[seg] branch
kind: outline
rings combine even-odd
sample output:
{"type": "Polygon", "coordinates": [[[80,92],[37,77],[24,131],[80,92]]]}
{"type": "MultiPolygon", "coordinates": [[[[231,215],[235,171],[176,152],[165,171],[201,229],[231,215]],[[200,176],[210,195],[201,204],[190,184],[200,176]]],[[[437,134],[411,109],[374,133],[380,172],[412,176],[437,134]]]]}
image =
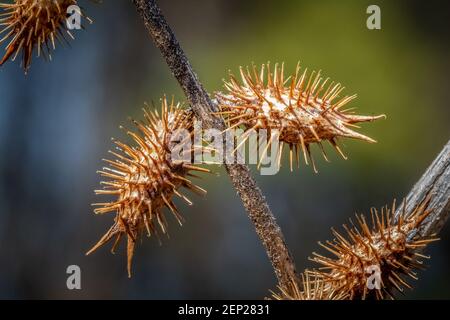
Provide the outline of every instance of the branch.
{"type": "MultiPolygon", "coordinates": [[[[450,214],[450,139],[441,152],[409,193],[405,202],[406,208],[405,212],[410,213],[417,207],[426,201],[428,201],[427,207],[433,210],[421,225],[421,227],[408,236],[409,238],[420,237],[420,238],[429,237],[434,234],[438,234],[444,225],[450,214]]],[[[403,211],[403,205],[397,209],[395,216],[397,219],[403,211]]]]}
{"type": "MultiPolygon", "coordinates": [[[[184,92],[186,97],[198,119],[202,120],[205,127],[222,130],[226,128],[223,119],[212,115],[218,109],[209,96],[195,74],[189,61],[158,6],[154,0],[133,0],[144,23],[154,42],[161,52],[174,76],[178,81],[184,92]]],[[[226,164],[225,166],[233,185],[241,199],[250,219],[253,223],[257,233],[265,248],[281,287],[289,289],[292,279],[297,279],[294,262],[285,242],[284,237],[261,191],[246,165],[236,164],[226,164]]]]}

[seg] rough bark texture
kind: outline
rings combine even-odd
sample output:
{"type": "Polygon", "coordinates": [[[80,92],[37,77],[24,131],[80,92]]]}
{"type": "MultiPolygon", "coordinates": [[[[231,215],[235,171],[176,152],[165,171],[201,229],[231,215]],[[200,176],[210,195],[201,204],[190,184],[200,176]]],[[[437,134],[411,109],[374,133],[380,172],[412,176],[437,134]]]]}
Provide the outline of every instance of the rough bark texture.
{"type": "MultiPolygon", "coordinates": [[[[432,211],[420,228],[409,235],[410,238],[419,237],[428,237],[433,234],[438,234],[444,225],[450,214],[450,141],[448,141],[441,152],[429,167],[420,179],[412,189],[406,198],[406,212],[409,213],[429,197],[428,208],[432,209],[432,211]]],[[[395,214],[396,218],[401,214],[404,206],[400,206],[395,214]]]]}
{"type": "MultiPolygon", "coordinates": [[[[202,120],[204,128],[215,128],[221,130],[225,130],[225,124],[222,119],[213,115],[217,108],[200,82],[185,54],[171,29],[154,0],[133,0],[144,23],[154,42],[161,52],[174,76],[178,81],[198,119],[202,120]]],[[[266,250],[279,282],[279,285],[287,289],[291,281],[297,277],[293,260],[287,247],[282,233],[259,187],[251,175],[249,168],[245,165],[234,164],[225,166],[234,187],[239,195],[248,214],[255,227],[256,231],[266,250]]]]}

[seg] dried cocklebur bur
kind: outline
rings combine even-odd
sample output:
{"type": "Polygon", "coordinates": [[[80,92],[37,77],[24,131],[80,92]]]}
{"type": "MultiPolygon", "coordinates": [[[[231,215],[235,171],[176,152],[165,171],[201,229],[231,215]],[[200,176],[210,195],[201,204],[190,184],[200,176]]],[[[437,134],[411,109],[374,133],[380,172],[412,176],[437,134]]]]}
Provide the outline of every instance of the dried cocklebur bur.
{"type": "Polygon", "coordinates": [[[306,164],[311,163],[315,172],[317,172],[310,148],[311,144],[318,144],[324,158],[328,161],[322,143],[327,140],[344,159],[348,159],[337,143],[340,138],[353,138],[372,143],[377,142],[369,137],[357,132],[352,128],[359,128],[356,123],[373,121],[378,119],[385,118],[385,115],[373,116],[363,116],[354,114],[352,110],[342,108],[352,101],[357,95],[348,96],[338,99],[344,88],[340,84],[321,77],[321,72],[313,72],[308,76],[306,68],[302,73],[298,64],[294,74],[286,78],[283,63],[280,68],[276,63],[273,72],[268,64],[262,66],[258,71],[254,64],[252,70],[240,68],[241,84],[234,75],[230,75],[230,81],[225,81],[224,85],[226,92],[216,92],[216,98],[221,110],[217,114],[222,115],[228,125],[228,130],[243,127],[245,131],[242,141],[236,150],[249,138],[249,133],[264,129],[268,131],[268,148],[276,139],[278,143],[278,153],[282,152],[283,145],[288,144],[290,168],[292,172],[294,157],[299,164],[299,150],[301,150],[306,164]]]}
{"type": "Polygon", "coordinates": [[[348,298],[348,294],[344,292],[329,289],[329,285],[322,277],[318,276],[314,273],[312,273],[308,270],[304,270],[306,271],[300,275],[300,281],[292,279],[288,288],[283,288],[279,285],[277,293],[272,291],[272,295],[271,299],[278,300],[343,300],[348,298]]]}
{"type": "MultiPolygon", "coordinates": [[[[187,143],[191,136],[193,128],[193,117],[191,112],[181,108],[180,104],[169,103],[163,98],[161,114],[144,109],[146,122],[133,121],[139,132],[127,131],[128,135],[133,139],[134,145],[128,145],[119,141],[115,141],[118,151],[110,151],[116,160],[103,160],[109,165],[98,172],[109,180],[101,182],[103,189],[94,191],[99,195],[110,195],[117,198],[111,202],[92,204],[97,207],[94,211],[98,215],[112,212],[116,214],[114,224],[93,248],[87,254],[92,253],[115,237],[113,252],[123,235],[127,238],[128,273],[131,277],[131,265],[135,244],[140,234],[146,232],[148,236],[153,235],[158,236],[157,225],[165,235],[167,231],[167,222],[162,209],[168,208],[181,226],[183,219],[172,198],[177,197],[192,206],[192,201],[180,190],[181,186],[198,194],[206,194],[205,190],[193,183],[189,178],[191,172],[209,172],[209,170],[194,165],[189,161],[172,160],[172,149],[173,139],[184,131],[190,134],[179,143],[187,143]]],[[[191,155],[196,150],[196,146],[188,144],[191,155]]]]}
{"type": "MultiPolygon", "coordinates": [[[[78,5],[78,0],[16,0],[12,3],[0,3],[0,7],[5,11],[0,16],[0,25],[4,26],[0,31],[0,44],[4,42],[8,43],[5,49],[6,52],[0,62],[2,66],[6,61],[10,59],[14,61],[21,52],[22,54],[22,66],[27,74],[31,64],[34,49],[37,49],[37,56],[42,56],[47,60],[52,61],[52,53],[56,48],[56,44],[69,44],[68,38],[74,39],[74,33],[67,27],[68,10],[71,6],[78,5]]],[[[80,7],[80,16],[91,24],[93,22],[80,7]]]]}
{"type": "MultiPolygon", "coordinates": [[[[387,206],[378,211],[373,208],[371,209],[370,225],[363,215],[356,215],[356,224],[351,220],[351,226],[343,226],[349,236],[345,237],[332,228],[335,239],[319,244],[335,257],[331,258],[314,252],[311,260],[323,266],[315,271],[315,275],[323,280],[328,289],[338,293],[347,294],[350,299],[359,299],[374,298],[379,299],[394,298],[394,292],[403,292],[405,287],[411,289],[412,285],[407,280],[418,280],[416,271],[424,269],[424,259],[430,258],[422,253],[423,249],[430,243],[439,240],[434,235],[424,238],[410,237],[410,235],[420,227],[431,211],[427,207],[429,202],[429,198],[410,213],[403,212],[396,221],[393,217],[395,210],[395,200],[391,208],[387,206]]],[[[406,208],[405,203],[402,208],[406,208]]]]}

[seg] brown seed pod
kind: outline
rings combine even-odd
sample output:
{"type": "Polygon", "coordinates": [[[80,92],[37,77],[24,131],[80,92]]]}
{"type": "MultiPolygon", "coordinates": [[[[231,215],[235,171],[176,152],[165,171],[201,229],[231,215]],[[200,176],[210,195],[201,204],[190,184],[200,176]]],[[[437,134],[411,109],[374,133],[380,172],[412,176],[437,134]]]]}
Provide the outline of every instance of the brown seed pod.
{"type": "Polygon", "coordinates": [[[305,272],[301,274],[301,281],[299,286],[298,281],[291,279],[290,287],[285,289],[286,288],[279,287],[279,292],[272,292],[272,299],[277,300],[343,300],[347,298],[347,294],[345,292],[333,290],[328,288],[328,284],[324,281],[322,277],[310,272],[309,270],[305,270],[305,272]]]}
{"type": "Polygon", "coordinates": [[[363,215],[355,215],[359,228],[355,226],[351,220],[352,227],[343,226],[349,236],[346,238],[333,229],[334,240],[325,244],[318,243],[324,248],[333,254],[337,258],[330,258],[314,253],[311,260],[324,266],[314,273],[323,279],[325,287],[336,292],[348,294],[350,299],[362,299],[371,298],[380,299],[389,298],[393,299],[395,291],[403,292],[403,287],[412,288],[406,278],[417,280],[417,270],[425,269],[422,259],[429,259],[420,252],[430,243],[439,239],[433,237],[417,239],[411,237],[411,233],[419,228],[430,212],[427,208],[428,199],[410,214],[403,213],[396,221],[393,217],[395,210],[395,201],[391,208],[386,207],[381,209],[381,214],[372,207],[371,214],[371,228],[363,215]]]}
{"type": "MultiPolygon", "coordinates": [[[[385,117],[384,115],[376,116],[362,116],[353,114],[352,109],[341,109],[357,96],[346,96],[337,100],[344,88],[338,83],[333,82],[329,83],[329,78],[323,79],[320,71],[307,76],[307,68],[302,74],[298,63],[295,73],[291,76],[285,79],[283,63],[280,68],[276,63],[273,73],[268,62],[267,67],[263,64],[259,71],[253,66],[252,70],[240,68],[242,84],[231,74],[230,80],[224,84],[227,93],[217,92],[216,97],[221,109],[219,113],[223,115],[228,124],[230,129],[242,126],[246,132],[242,137],[241,143],[238,148],[248,139],[250,133],[262,129],[267,129],[269,137],[268,148],[276,139],[280,142],[278,151],[280,156],[285,143],[290,147],[290,167],[292,172],[294,153],[298,165],[299,161],[298,149],[302,149],[306,165],[310,160],[317,173],[310,150],[310,144],[319,144],[324,158],[328,161],[322,145],[322,141],[329,141],[334,148],[346,159],[337,142],[338,138],[354,138],[373,143],[374,140],[351,129],[352,126],[358,128],[355,123],[372,121],[385,117]]],[[[282,157],[278,156],[278,165],[282,157]]]]}
{"type": "MultiPolygon", "coordinates": [[[[175,195],[192,206],[192,202],[178,189],[184,187],[198,194],[206,194],[205,190],[193,184],[187,177],[192,176],[191,171],[209,172],[209,170],[194,166],[188,161],[172,160],[172,151],[178,135],[183,134],[183,130],[187,133],[186,137],[191,139],[193,131],[192,113],[181,108],[180,104],[169,103],[163,98],[161,116],[157,111],[151,112],[144,109],[146,123],[133,121],[139,132],[128,131],[127,134],[132,137],[134,145],[128,145],[119,141],[114,141],[119,152],[109,151],[115,156],[116,160],[104,160],[109,166],[98,172],[109,180],[100,183],[105,187],[94,192],[99,195],[111,195],[117,198],[111,202],[92,204],[97,207],[94,211],[96,214],[115,213],[116,217],[112,226],[100,240],[87,254],[91,253],[115,237],[116,239],[112,249],[113,253],[122,236],[127,236],[127,246],[128,272],[131,277],[131,265],[135,244],[139,236],[145,230],[147,235],[158,234],[157,227],[158,224],[163,233],[167,233],[167,223],[163,211],[164,206],[170,210],[178,222],[182,225],[182,218],[173,200],[175,195]]],[[[182,152],[188,152],[190,158],[195,147],[190,147],[182,152]]]]}
{"type": "MultiPolygon", "coordinates": [[[[22,52],[22,66],[26,73],[31,65],[33,51],[36,47],[38,56],[43,55],[46,60],[52,60],[51,51],[56,49],[56,42],[63,43],[68,43],[67,36],[74,39],[72,32],[67,27],[67,11],[70,6],[77,5],[77,0],[15,0],[14,3],[0,3],[0,8],[4,9],[5,12],[1,14],[0,22],[4,27],[0,32],[0,34],[6,33],[0,41],[0,44],[11,39],[6,48],[6,53],[0,61],[0,65],[3,65],[8,59],[15,60],[19,53],[22,52]]],[[[91,23],[93,22],[82,11],[81,15],[91,23]]]]}

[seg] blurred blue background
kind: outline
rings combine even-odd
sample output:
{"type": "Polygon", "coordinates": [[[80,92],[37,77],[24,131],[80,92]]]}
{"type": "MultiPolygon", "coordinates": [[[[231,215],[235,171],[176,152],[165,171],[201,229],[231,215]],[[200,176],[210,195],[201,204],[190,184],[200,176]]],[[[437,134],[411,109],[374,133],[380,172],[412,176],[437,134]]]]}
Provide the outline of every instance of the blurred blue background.
{"type": "MultiPolygon", "coordinates": [[[[127,116],[142,118],[141,109],[145,101],[156,101],[165,93],[183,101],[183,95],[145,30],[131,1],[105,1],[100,5],[80,0],[96,23],[77,33],[71,49],[58,47],[52,63],[36,59],[26,77],[17,63],[7,63],[0,71],[0,298],[77,299],[81,298],[194,299],[248,298],[257,299],[267,296],[276,283],[270,264],[249,220],[223,169],[215,166],[215,174],[196,182],[210,191],[205,198],[192,197],[196,205],[189,207],[179,203],[187,222],[181,229],[170,216],[170,239],[164,239],[161,247],[156,239],[144,240],[135,253],[133,278],[128,280],[123,244],[114,256],[106,247],[86,258],[84,254],[112,224],[113,216],[94,216],[90,203],[98,201],[93,193],[101,180],[96,173],[111,146],[110,137],[124,138],[118,126],[127,122],[127,116]],[[69,291],[66,287],[66,267],[74,263],[82,268],[82,291],[69,291]]],[[[344,84],[348,94],[358,93],[358,99],[351,103],[363,114],[388,114],[388,119],[365,125],[361,131],[379,141],[375,146],[357,141],[345,141],[346,162],[330,149],[331,164],[324,163],[315,151],[320,173],[315,174],[305,165],[291,174],[284,156],[284,168],[277,176],[261,176],[253,169],[282,228],[299,270],[314,266],[307,258],[318,247],[317,241],[331,238],[330,226],[338,227],[356,212],[367,213],[372,205],[378,207],[404,197],[450,137],[448,75],[450,71],[449,50],[449,7],[445,1],[291,1],[171,0],[159,2],[200,78],[210,92],[222,89],[222,78],[244,64],[284,61],[289,73],[299,60],[310,69],[322,69],[325,74],[344,84]],[[382,14],[382,30],[372,31],[366,28],[366,8],[371,4],[380,5],[382,14]]],[[[405,298],[450,298],[450,228],[449,224],[441,233],[442,241],[430,245],[429,271],[421,273],[414,291],[406,291],[405,298]]]]}

